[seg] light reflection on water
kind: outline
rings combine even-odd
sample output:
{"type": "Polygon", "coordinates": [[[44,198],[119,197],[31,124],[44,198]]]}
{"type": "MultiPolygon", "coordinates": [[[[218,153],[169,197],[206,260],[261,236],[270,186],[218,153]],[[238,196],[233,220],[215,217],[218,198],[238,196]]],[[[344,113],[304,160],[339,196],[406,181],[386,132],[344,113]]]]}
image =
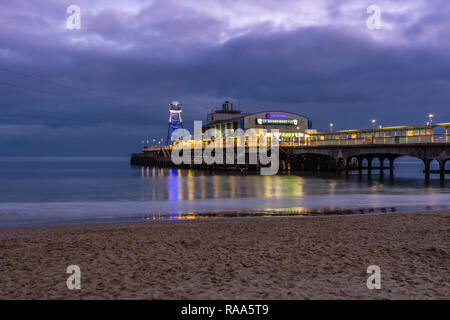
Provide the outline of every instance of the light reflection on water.
{"type": "Polygon", "coordinates": [[[450,190],[448,181],[442,185],[437,179],[426,184],[423,178],[423,164],[415,161],[396,161],[395,180],[390,180],[388,176],[381,178],[375,174],[372,178],[353,176],[347,177],[335,174],[316,174],[298,173],[269,176],[235,173],[130,166],[127,158],[34,158],[32,162],[27,158],[0,158],[0,225],[48,223],[61,223],[73,221],[137,220],[190,219],[201,217],[265,215],[281,214],[285,215],[366,213],[447,208],[450,204],[450,190]]]}

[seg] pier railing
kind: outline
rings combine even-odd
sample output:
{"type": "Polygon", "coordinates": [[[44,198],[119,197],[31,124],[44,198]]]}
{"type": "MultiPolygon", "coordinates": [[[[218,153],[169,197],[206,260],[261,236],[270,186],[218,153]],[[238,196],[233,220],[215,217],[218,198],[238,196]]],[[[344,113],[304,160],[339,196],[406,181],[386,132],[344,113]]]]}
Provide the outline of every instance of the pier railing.
{"type": "Polygon", "coordinates": [[[385,144],[415,144],[446,143],[450,143],[450,123],[445,123],[432,126],[410,126],[392,127],[356,130],[346,130],[331,132],[326,132],[312,133],[308,134],[306,141],[306,146],[322,146],[345,145],[385,144]]]}
{"type": "MultiPolygon", "coordinates": [[[[314,146],[333,146],[366,145],[375,144],[379,145],[414,144],[450,143],[450,123],[444,123],[435,125],[405,126],[389,127],[358,130],[345,130],[330,132],[309,132],[305,134],[302,139],[294,139],[290,141],[280,141],[278,146],[283,147],[314,146]]],[[[215,140],[208,139],[208,140],[197,141],[193,140],[187,141],[176,141],[175,144],[181,143],[189,145],[193,148],[205,148],[215,140]]],[[[259,136],[253,140],[246,136],[244,140],[245,147],[258,146],[264,137],[267,139],[267,145],[270,145],[271,136],[259,136]]],[[[162,150],[170,150],[174,147],[171,144],[164,146],[145,146],[143,151],[162,150]]],[[[233,139],[224,137],[219,139],[223,139],[223,146],[227,146],[227,139],[233,139]]],[[[240,145],[240,140],[234,138],[234,142],[235,146],[240,145]]]]}

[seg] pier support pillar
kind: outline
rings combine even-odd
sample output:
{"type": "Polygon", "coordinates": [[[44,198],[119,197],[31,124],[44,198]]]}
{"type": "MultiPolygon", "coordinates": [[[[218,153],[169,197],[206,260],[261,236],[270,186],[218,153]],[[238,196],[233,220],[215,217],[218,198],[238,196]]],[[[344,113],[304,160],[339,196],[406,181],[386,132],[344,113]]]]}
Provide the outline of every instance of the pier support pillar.
{"type": "Polygon", "coordinates": [[[430,166],[432,159],[424,159],[423,162],[424,160],[424,164],[425,168],[424,170],[425,176],[425,180],[428,181],[430,180],[430,166]]]}
{"type": "Polygon", "coordinates": [[[380,165],[380,176],[382,177],[384,174],[384,162],[385,158],[383,157],[378,157],[380,165]]]}
{"type": "Polygon", "coordinates": [[[390,178],[393,178],[394,174],[394,163],[395,159],[394,157],[390,157],[389,160],[389,164],[390,178]]]}
{"type": "Polygon", "coordinates": [[[286,171],[287,167],[286,165],[286,161],[284,160],[279,161],[281,162],[282,171],[284,171],[282,172],[286,171]]]}
{"type": "Polygon", "coordinates": [[[367,167],[368,172],[368,176],[371,177],[372,175],[372,163],[373,157],[369,157],[367,158],[368,164],[368,169],[367,167]]]}
{"type": "Polygon", "coordinates": [[[346,170],[347,165],[346,164],[346,160],[341,158],[339,158],[337,162],[337,166],[336,171],[340,173],[345,172],[346,170]]]}
{"type": "Polygon", "coordinates": [[[440,180],[443,181],[445,180],[445,166],[446,160],[441,160],[439,161],[440,169],[440,180]]]}
{"type": "Polygon", "coordinates": [[[362,168],[363,158],[359,157],[357,158],[358,162],[358,175],[361,176],[362,176],[362,170],[363,170],[362,168]]]}

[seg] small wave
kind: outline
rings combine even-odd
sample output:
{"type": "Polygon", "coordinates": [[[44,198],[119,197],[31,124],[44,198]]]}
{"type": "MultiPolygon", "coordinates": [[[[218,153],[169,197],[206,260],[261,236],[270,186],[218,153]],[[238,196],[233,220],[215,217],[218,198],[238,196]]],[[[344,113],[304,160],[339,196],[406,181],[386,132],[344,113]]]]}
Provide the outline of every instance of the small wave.
{"type": "Polygon", "coordinates": [[[257,198],[219,199],[172,201],[121,201],[99,202],[52,202],[18,203],[0,203],[0,226],[46,224],[49,220],[53,223],[70,223],[74,221],[113,221],[134,220],[145,215],[156,215],[166,216],[179,215],[206,214],[216,216],[233,213],[245,213],[284,214],[288,213],[309,214],[342,214],[408,211],[446,208],[450,205],[448,195],[444,194],[416,195],[355,195],[313,195],[301,197],[257,198]]]}

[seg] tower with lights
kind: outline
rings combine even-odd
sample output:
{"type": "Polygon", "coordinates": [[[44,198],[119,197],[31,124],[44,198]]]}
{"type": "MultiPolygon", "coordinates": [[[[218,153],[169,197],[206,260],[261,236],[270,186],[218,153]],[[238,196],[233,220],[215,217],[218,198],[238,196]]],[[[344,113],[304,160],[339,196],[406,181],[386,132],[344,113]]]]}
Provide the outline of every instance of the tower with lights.
{"type": "Polygon", "coordinates": [[[183,127],[181,115],[182,109],[182,105],[177,101],[173,101],[173,102],[169,104],[169,114],[170,112],[167,140],[167,144],[172,144],[174,140],[174,137],[172,137],[174,131],[183,127]]]}

